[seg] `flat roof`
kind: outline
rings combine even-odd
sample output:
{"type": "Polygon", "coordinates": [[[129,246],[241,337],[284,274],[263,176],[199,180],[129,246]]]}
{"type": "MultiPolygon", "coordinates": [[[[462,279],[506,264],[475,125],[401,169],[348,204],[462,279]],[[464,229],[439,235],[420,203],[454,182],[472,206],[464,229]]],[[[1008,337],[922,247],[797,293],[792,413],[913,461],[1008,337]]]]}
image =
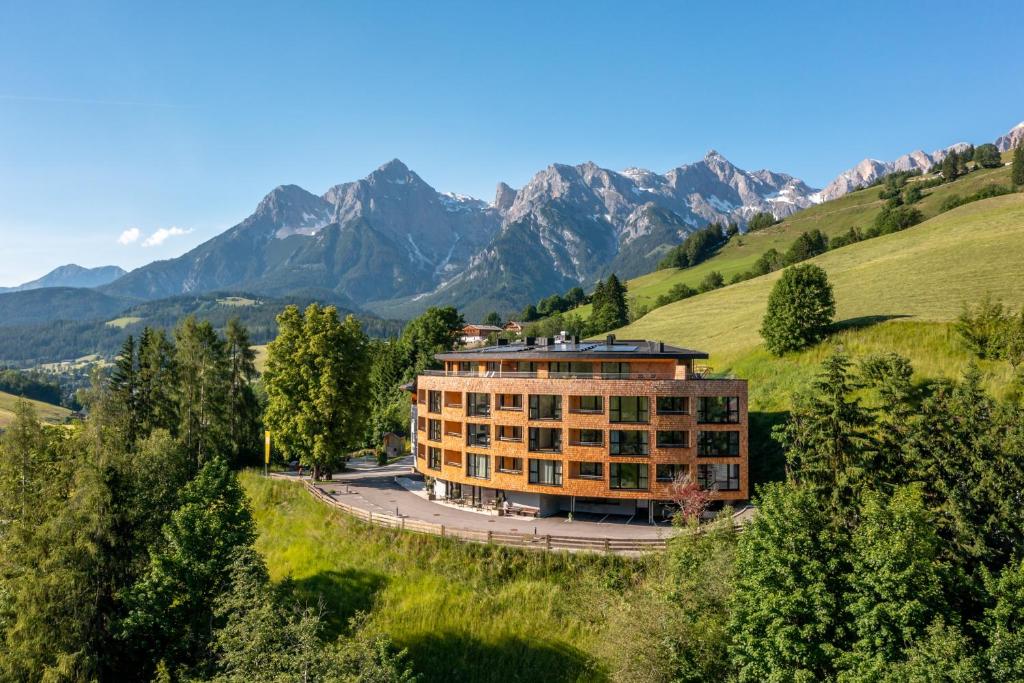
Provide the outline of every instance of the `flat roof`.
{"type": "Polygon", "coordinates": [[[705,359],[709,357],[706,352],[672,346],[659,341],[643,340],[621,340],[610,337],[604,340],[568,340],[556,343],[553,339],[528,339],[509,343],[435,354],[435,359],[443,361],[489,360],[508,359],[521,360],[558,358],[573,359],[674,359],[678,360],[693,359],[705,359]]]}

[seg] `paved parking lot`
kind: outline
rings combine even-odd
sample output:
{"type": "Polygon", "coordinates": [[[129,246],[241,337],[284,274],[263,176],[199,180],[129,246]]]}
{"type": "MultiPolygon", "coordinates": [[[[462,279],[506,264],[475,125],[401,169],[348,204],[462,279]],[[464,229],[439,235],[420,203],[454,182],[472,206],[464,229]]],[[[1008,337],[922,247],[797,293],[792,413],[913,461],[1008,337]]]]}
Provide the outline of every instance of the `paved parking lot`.
{"type": "Polygon", "coordinates": [[[397,484],[394,477],[411,474],[411,457],[393,465],[382,467],[360,463],[351,463],[348,471],[335,475],[333,481],[321,482],[320,487],[341,502],[375,513],[395,514],[452,528],[530,534],[622,539],[651,539],[668,537],[673,531],[670,524],[649,525],[646,520],[630,520],[624,516],[579,514],[571,522],[564,516],[542,518],[516,517],[501,517],[463,510],[427,500],[397,484]]]}

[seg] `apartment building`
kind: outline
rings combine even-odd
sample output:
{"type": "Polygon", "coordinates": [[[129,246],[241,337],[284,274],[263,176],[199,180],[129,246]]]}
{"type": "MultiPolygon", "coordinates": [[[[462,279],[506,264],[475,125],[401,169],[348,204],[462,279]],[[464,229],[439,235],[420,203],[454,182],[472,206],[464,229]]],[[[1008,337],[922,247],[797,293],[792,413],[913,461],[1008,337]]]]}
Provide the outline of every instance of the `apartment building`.
{"type": "Polygon", "coordinates": [[[746,380],[710,378],[694,371],[694,361],[709,357],[704,352],[674,347],[655,341],[618,340],[610,335],[603,341],[532,339],[439,354],[443,369],[425,372],[416,379],[412,414],[416,469],[428,478],[435,496],[487,507],[504,501],[547,515],[563,512],[629,515],[654,520],[669,510],[673,483],[686,476],[711,492],[714,501],[748,500],[748,424],[746,380]]]}

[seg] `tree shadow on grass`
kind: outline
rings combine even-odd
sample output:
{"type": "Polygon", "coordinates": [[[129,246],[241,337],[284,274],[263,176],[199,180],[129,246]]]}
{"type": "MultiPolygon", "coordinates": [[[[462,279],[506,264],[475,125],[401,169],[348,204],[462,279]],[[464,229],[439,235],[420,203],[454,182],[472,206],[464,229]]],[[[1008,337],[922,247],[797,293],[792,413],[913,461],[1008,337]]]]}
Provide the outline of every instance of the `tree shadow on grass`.
{"type": "Polygon", "coordinates": [[[856,317],[834,322],[832,327],[834,332],[866,328],[896,319],[910,318],[914,316],[907,314],[884,314],[882,315],[873,315],[856,317]]]}
{"type": "Polygon", "coordinates": [[[386,585],[387,579],[383,574],[361,571],[353,569],[347,569],[342,571],[323,571],[311,576],[289,581],[292,598],[305,605],[316,606],[321,599],[325,609],[325,627],[323,635],[326,639],[332,640],[346,631],[349,619],[359,611],[368,611],[372,608],[377,595],[386,585]]]}
{"type": "Polygon", "coordinates": [[[785,479],[785,454],[780,444],[772,438],[771,434],[774,427],[785,423],[790,415],[790,411],[751,411],[749,415],[750,491],[753,496],[757,485],[785,479]]]}
{"type": "Polygon", "coordinates": [[[578,649],[564,643],[545,642],[515,637],[504,639],[496,643],[484,642],[469,634],[449,631],[427,634],[401,645],[408,649],[414,671],[418,674],[420,683],[461,681],[475,683],[532,683],[538,681],[549,683],[585,681],[608,681],[607,675],[593,659],[578,649]]]}

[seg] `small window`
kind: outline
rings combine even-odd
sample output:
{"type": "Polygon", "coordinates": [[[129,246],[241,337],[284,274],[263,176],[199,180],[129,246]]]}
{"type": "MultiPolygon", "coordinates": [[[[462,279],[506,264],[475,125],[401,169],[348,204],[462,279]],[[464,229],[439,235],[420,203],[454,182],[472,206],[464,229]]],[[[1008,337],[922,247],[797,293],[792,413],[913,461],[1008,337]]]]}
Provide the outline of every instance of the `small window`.
{"type": "Polygon", "coordinates": [[[554,460],[529,459],[529,468],[528,479],[529,483],[534,484],[558,486],[562,486],[562,462],[554,460]]]}
{"type": "Polygon", "coordinates": [[[704,490],[735,491],[740,489],[740,478],[739,465],[721,464],[702,464],[697,466],[698,485],[704,490]]]}
{"type": "Polygon", "coordinates": [[[469,423],[467,426],[467,433],[466,442],[468,446],[484,447],[485,448],[490,445],[490,425],[469,423]]]}
{"type": "Polygon", "coordinates": [[[689,432],[676,430],[668,431],[664,431],[658,430],[656,438],[657,447],[662,448],[689,448],[689,432]]]}
{"type": "Polygon", "coordinates": [[[429,419],[428,439],[434,441],[440,441],[441,437],[442,425],[441,420],[429,419]]]}
{"type": "Polygon", "coordinates": [[[637,396],[614,396],[610,398],[609,422],[620,422],[641,423],[649,421],[649,397],[637,396]]]}
{"type": "Polygon", "coordinates": [[[435,470],[441,470],[441,456],[442,452],[440,448],[430,447],[428,449],[428,468],[435,470]]]}
{"type": "Polygon", "coordinates": [[[656,405],[658,414],[689,414],[690,410],[689,403],[689,397],[683,396],[658,396],[656,405]]]}
{"type": "Polygon", "coordinates": [[[489,457],[484,454],[479,454],[467,453],[466,468],[467,476],[482,479],[489,479],[489,457]]]}
{"type": "Polygon", "coordinates": [[[529,397],[529,419],[536,420],[561,420],[561,401],[562,397],[559,395],[531,395],[529,397]]]}
{"type": "Polygon", "coordinates": [[[648,455],[649,449],[649,434],[647,431],[635,430],[612,430],[610,433],[610,451],[611,455],[633,455],[644,456],[648,455]]]}
{"type": "Polygon", "coordinates": [[[599,479],[603,477],[603,464],[599,462],[580,462],[578,465],[580,478],[592,478],[599,479]]]}
{"type": "Polygon", "coordinates": [[[705,457],[730,457],[739,455],[740,441],[738,431],[700,431],[698,441],[698,456],[705,457]]]}
{"type": "Polygon", "coordinates": [[[428,392],[428,411],[432,413],[441,413],[442,397],[442,392],[432,390],[428,392]]]}
{"type": "Polygon", "coordinates": [[[679,480],[681,478],[685,478],[689,470],[688,465],[684,464],[658,464],[656,467],[656,480],[660,482],[671,482],[679,480]]]}
{"type": "Polygon", "coordinates": [[[713,397],[699,397],[697,419],[698,423],[736,423],[740,422],[739,413],[739,397],[711,396],[713,397]]]}
{"type": "Polygon", "coordinates": [[[613,489],[643,490],[648,488],[648,465],[635,463],[610,463],[610,470],[609,487],[613,489]]]}
{"type": "Polygon", "coordinates": [[[477,393],[469,392],[466,394],[467,400],[467,416],[486,417],[490,416],[490,395],[486,393],[477,393]]]}

